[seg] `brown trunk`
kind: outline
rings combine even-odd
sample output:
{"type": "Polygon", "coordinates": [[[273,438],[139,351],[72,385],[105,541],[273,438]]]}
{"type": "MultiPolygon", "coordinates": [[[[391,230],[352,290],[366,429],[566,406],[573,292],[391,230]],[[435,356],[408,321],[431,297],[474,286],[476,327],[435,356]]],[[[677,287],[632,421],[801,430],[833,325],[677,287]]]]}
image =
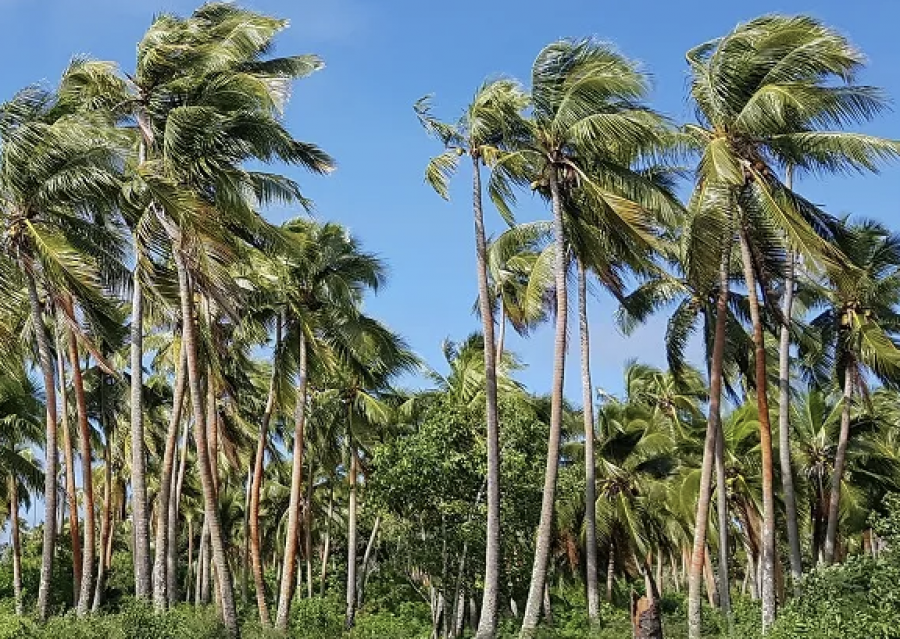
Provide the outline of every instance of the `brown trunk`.
{"type": "Polygon", "coordinates": [[[82,556],[79,519],[78,515],[79,509],[76,490],[74,453],[68,419],[68,403],[65,379],[65,371],[64,348],[58,344],[57,353],[57,374],[59,382],[60,414],[60,425],[62,430],[66,488],[73,566],[73,587],[74,605],[77,605],[81,590],[82,556]]]}
{"type": "Polygon", "coordinates": [[[13,570],[13,586],[16,615],[21,616],[24,614],[23,606],[21,568],[21,549],[19,525],[19,511],[18,488],[14,473],[10,474],[8,479],[10,497],[9,506],[11,533],[12,558],[13,570]]]}
{"type": "Polygon", "coordinates": [[[104,449],[104,487],[103,504],[101,518],[100,548],[98,564],[98,571],[92,608],[92,612],[99,612],[103,600],[105,589],[106,574],[108,563],[108,549],[111,545],[112,535],[112,451],[111,434],[104,423],[105,444],[104,449]]]}
{"type": "Polygon", "coordinates": [[[719,273],[719,288],[717,298],[715,332],[710,367],[710,401],[695,522],[695,527],[688,579],[688,629],[690,639],[701,639],[701,585],[707,541],[707,532],[711,494],[712,473],[717,441],[720,429],[720,410],[723,376],[723,365],[728,309],[728,269],[731,247],[731,237],[726,237],[723,245],[719,273]]]}
{"type": "Polygon", "coordinates": [[[312,539],[312,502],[314,486],[314,459],[312,453],[308,459],[307,486],[304,513],[304,550],[306,566],[307,597],[312,600],[314,587],[313,580],[312,539]]]}
{"type": "Polygon", "coordinates": [[[835,559],[837,535],[840,512],[839,511],[841,487],[850,432],[850,422],[855,380],[855,363],[851,362],[845,369],[840,431],[835,454],[834,465],[828,502],[827,525],[824,544],[824,565],[831,565],[835,559]]]}
{"type": "Polygon", "coordinates": [[[185,595],[186,601],[190,601],[191,593],[192,576],[194,568],[193,567],[193,517],[187,518],[188,529],[187,533],[188,537],[188,553],[187,570],[185,588],[185,595]]]}
{"type": "Polygon", "coordinates": [[[549,177],[553,208],[554,243],[555,247],[554,266],[556,289],[556,323],[551,401],[550,429],[540,519],[537,532],[531,580],[520,635],[524,639],[534,636],[539,618],[544,584],[546,577],[551,541],[563,412],[563,394],[566,348],[568,308],[566,258],[566,244],[564,233],[562,205],[557,167],[552,165],[549,177]]]}
{"type": "Polygon", "coordinates": [[[331,530],[334,503],[333,496],[333,486],[330,490],[326,524],[326,529],[322,552],[320,578],[320,597],[324,597],[326,590],[326,582],[328,563],[330,554],[331,530]]]}
{"type": "Polygon", "coordinates": [[[298,327],[299,368],[295,414],[294,439],[290,497],[282,577],[277,611],[276,626],[281,631],[287,631],[291,603],[294,595],[297,551],[299,536],[299,526],[303,480],[303,463],[307,394],[307,343],[303,325],[298,327]]]}
{"type": "Polygon", "coordinates": [[[742,259],[753,328],[753,339],[755,347],[755,376],[760,434],[763,509],[762,546],[761,560],[762,564],[761,592],[762,606],[762,627],[764,632],[769,629],[774,622],[776,613],[776,601],[774,577],[775,525],[773,470],[773,457],[767,388],[767,373],[765,344],[756,287],[756,280],[749,241],[746,230],[742,228],[740,234],[742,259]]]}

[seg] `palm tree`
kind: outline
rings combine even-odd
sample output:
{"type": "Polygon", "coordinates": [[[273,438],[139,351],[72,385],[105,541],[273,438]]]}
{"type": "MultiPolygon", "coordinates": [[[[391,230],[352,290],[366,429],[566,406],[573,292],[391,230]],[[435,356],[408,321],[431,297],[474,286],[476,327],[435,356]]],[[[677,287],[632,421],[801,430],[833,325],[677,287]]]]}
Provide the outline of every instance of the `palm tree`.
{"type": "MultiPolygon", "coordinates": [[[[823,131],[824,127],[868,120],[883,108],[884,102],[877,90],[852,84],[854,73],[862,64],[862,56],[843,36],[808,17],[765,16],[739,26],[731,33],[693,48],[687,55],[692,72],[691,95],[697,106],[699,123],[685,128],[702,151],[692,203],[696,212],[692,231],[691,270],[707,281],[714,278],[710,265],[718,263],[724,246],[730,246],[737,233],[754,330],[756,380],[763,458],[763,627],[768,629],[775,617],[774,561],[775,543],[772,449],[768,407],[764,340],[757,284],[766,292],[774,274],[784,273],[783,259],[772,264],[772,257],[784,252],[783,241],[807,259],[838,258],[822,237],[829,238],[825,215],[782,183],[777,177],[788,165],[797,170],[828,171],[872,169],[878,159],[897,155],[898,145],[879,138],[854,133],[823,131]],[[780,237],[769,232],[776,228],[780,237]]],[[[698,617],[691,616],[690,637],[699,637],[698,617]]],[[[698,594],[693,594],[691,604],[696,610],[698,594]]]]}
{"type": "MultiPolygon", "coordinates": [[[[520,114],[526,103],[525,95],[517,83],[509,80],[495,80],[482,85],[459,120],[452,125],[441,122],[431,116],[429,100],[425,98],[416,103],[415,108],[421,122],[428,132],[438,138],[446,150],[430,161],[426,173],[426,179],[442,198],[448,199],[448,179],[456,170],[460,156],[468,153],[473,165],[473,207],[479,299],[478,306],[484,338],[485,402],[487,437],[487,529],[484,590],[477,638],[486,639],[495,636],[500,573],[500,464],[496,369],[497,347],[495,343],[493,306],[488,284],[488,259],[482,200],[483,193],[481,173],[483,165],[492,163],[507,144],[511,134],[515,136],[524,124],[520,114]]],[[[505,321],[501,314],[500,323],[505,321]]]]}

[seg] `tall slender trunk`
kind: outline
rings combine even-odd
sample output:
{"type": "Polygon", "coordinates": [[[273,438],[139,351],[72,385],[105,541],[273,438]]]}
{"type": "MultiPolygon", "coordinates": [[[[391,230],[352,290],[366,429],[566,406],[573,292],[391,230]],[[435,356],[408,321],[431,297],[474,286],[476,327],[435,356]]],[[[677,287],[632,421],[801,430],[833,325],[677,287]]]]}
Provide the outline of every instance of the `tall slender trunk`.
{"type": "Polygon", "coordinates": [[[606,592],[606,602],[612,603],[615,572],[615,548],[613,542],[610,540],[607,567],[606,592]]]}
{"type": "MultiPolygon", "coordinates": [[[[107,550],[112,539],[112,528],[111,524],[112,512],[112,454],[111,435],[104,419],[104,487],[103,504],[101,518],[100,549],[98,563],[98,570],[92,607],[92,612],[98,612],[102,606],[105,589],[106,575],[108,563],[107,556],[107,550]]],[[[101,408],[101,414],[105,410],[101,408]]]]}
{"type": "Polygon", "coordinates": [[[841,487],[849,438],[850,422],[855,380],[855,362],[851,361],[845,368],[840,430],[835,456],[828,504],[827,525],[824,543],[823,558],[825,566],[831,565],[835,559],[837,535],[839,520],[839,511],[841,487]]]}
{"type": "Polygon", "coordinates": [[[48,612],[56,542],[56,533],[55,520],[57,505],[57,479],[58,469],[57,438],[57,409],[53,362],[47,333],[43,321],[43,313],[34,273],[30,266],[24,270],[28,287],[31,319],[39,356],[40,365],[43,377],[46,409],[45,474],[44,496],[45,508],[42,549],[42,561],[37,603],[37,611],[39,619],[46,620],[48,612]]]}
{"type": "Polygon", "coordinates": [[[153,593],[154,605],[157,611],[164,611],[169,601],[167,590],[169,584],[168,573],[169,539],[171,527],[174,537],[174,526],[170,520],[170,509],[172,482],[175,465],[176,446],[186,385],[185,373],[186,355],[184,342],[182,341],[177,365],[172,410],[167,432],[162,466],[160,470],[160,484],[157,500],[158,504],[155,543],[155,556],[153,568],[153,593]]]}
{"type": "Polygon", "coordinates": [[[487,266],[487,247],[482,204],[481,159],[476,150],[472,150],[473,172],[473,211],[475,234],[479,303],[484,341],[485,397],[486,436],[487,442],[487,508],[485,573],[480,622],[475,639],[491,639],[496,635],[497,613],[497,604],[500,576],[500,465],[499,426],[496,371],[498,362],[495,347],[493,312],[488,285],[487,266]]]}
{"type": "Polygon", "coordinates": [[[82,564],[82,557],[79,520],[78,514],[79,510],[76,490],[74,453],[68,419],[68,403],[65,379],[65,361],[64,357],[65,349],[58,343],[57,348],[57,374],[59,382],[60,416],[60,424],[62,431],[65,468],[66,493],[67,497],[73,568],[73,582],[74,604],[77,605],[81,590],[82,564]]]}
{"type": "Polygon", "coordinates": [[[312,550],[312,502],[314,486],[314,457],[310,453],[308,461],[307,482],[308,484],[306,494],[304,513],[304,549],[306,568],[307,596],[310,600],[313,596],[313,573],[312,550]]]}
{"type": "Polygon", "coordinates": [[[775,519],[773,477],[773,458],[767,389],[767,372],[765,344],[751,251],[746,229],[742,228],[740,234],[742,259],[753,328],[753,339],[755,346],[755,376],[760,434],[760,443],[762,466],[762,495],[763,501],[761,598],[762,602],[762,627],[765,632],[774,623],[776,612],[775,576],[774,571],[775,545],[775,519]]]}
{"type": "Polygon", "coordinates": [[[211,464],[208,454],[208,445],[198,362],[196,328],[191,290],[187,271],[178,245],[175,250],[176,264],[178,273],[183,333],[183,339],[186,343],[188,379],[194,420],[194,437],[197,449],[198,468],[201,480],[205,515],[210,535],[211,547],[221,592],[223,622],[229,634],[236,637],[239,633],[237,617],[233,595],[232,582],[224,545],[218,512],[211,464]]]}
{"type": "Polygon", "coordinates": [[[502,361],[505,345],[505,339],[507,319],[506,317],[505,304],[501,295],[499,299],[498,320],[497,318],[498,330],[496,354],[495,359],[498,363],[502,361]]]}
{"type": "Polygon", "coordinates": [[[326,529],[321,559],[320,584],[320,597],[324,597],[326,590],[326,582],[328,563],[330,554],[331,534],[334,500],[333,496],[334,490],[333,485],[330,489],[326,525],[326,529]]]}
{"type": "Polygon", "coordinates": [[[250,569],[250,544],[249,521],[250,503],[253,479],[253,464],[248,470],[245,487],[244,515],[243,522],[243,538],[241,569],[241,600],[243,604],[247,604],[248,600],[250,569]]]}
{"type": "Polygon", "coordinates": [[[185,588],[185,600],[190,602],[193,567],[193,520],[192,516],[187,518],[188,529],[187,533],[188,539],[188,546],[187,569],[185,588]]]}
{"type": "MultiPolygon", "coordinates": [[[[169,527],[167,569],[167,594],[169,606],[174,606],[179,600],[177,578],[178,555],[177,551],[178,533],[178,523],[183,483],[186,470],[186,462],[189,433],[189,419],[183,419],[184,424],[181,438],[180,457],[175,484],[170,493],[168,508],[168,523],[169,527]]],[[[188,572],[191,568],[190,563],[188,563],[188,572]]]]}
{"type": "Polygon", "coordinates": [[[347,544],[348,548],[345,627],[348,631],[355,624],[356,604],[357,545],[357,486],[358,464],[357,452],[352,441],[349,445],[350,466],[348,479],[349,485],[348,530],[347,544]]]}
{"type": "Polygon", "coordinates": [[[586,475],[585,494],[585,510],[586,582],[588,615],[591,622],[596,623],[599,615],[595,502],[596,496],[594,453],[594,432],[593,391],[590,366],[590,341],[587,308],[587,274],[583,261],[578,258],[578,300],[581,352],[582,393],[583,397],[583,418],[585,441],[585,471],[586,475]]]}
{"type": "Polygon", "coordinates": [[[283,632],[287,630],[290,609],[296,583],[295,576],[297,568],[296,561],[299,536],[299,526],[303,479],[303,462],[306,414],[308,370],[306,337],[303,326],[298,326],[299,367],[296,402],[291,485],[283,568],[276,620],[276,627],[283,632]]]}
{"type": "Polygon", "coordinates": [[[556,166],[552,166],[549,177],[553,208],[553,219],[555,251],[554,264],[556,291],[556,326],[551,403],[550,427],[540,520],[537,531],[533,566],[527,601],[520,634],[523,639],[534,636],[539,619],[550,549],[562,423],[564,372],[565,367],[568,305],[566,270],[566,244],[563,227],[563,215],[559,181],[556,166]]]}
{"type": "Polygon", "coordinates": [[[13,586],[15,605],[15,614],[21,617],[24,613],[23,606],[21,568],[21,550],[19,524],[19,511],[18,488],[16,479],[14,474],[9,474],[8,485],[10,498],[9,505],[9,514],[10,518],[13,573],[13,586]]]}
{"type": "Polygon", "coordinates": [[[77,342],[74,333],[68,330],[68,349],[75,395],[79,428],[82,476],[84,500],[84,516],[83,571],[77,611],[79,616],[83,616],[89,611],[93,592],[93,579],[95,548],[95,514],[92,469],[93,460],[91,442],[91,431],[88,419],[87,406],[77,342]]]}
{"type": "Polygon", "coordinates": [[[146,470],[144,449],[143,407],[142,403],[143,375],[142,363],[143,355],[143,298],[140,268],[136,265],[133,276],[132,314],[130,354],[130,381],[132,477],[132,509],[134,545],[133,553],[136,597],[140,599],[151,599],[151,583],[149,513],[146,484],[146,470]]]}
{"type": "MultiPolygon", "coordinates": [[[[263,479],[268,428],[274,411],[275,403],[276,379],[276,367],[273,361],[273,369],[270,382],[265,410],[261,421],[255,456],[253,478],[251,486],[249,526],[250,530],[250,551],[253,577],[256,594],[257,605],[260,622],[265,626],[271,625],[266,596],[261,551],[259,516],[262,483],[263,479]]],[[[281,349],[282,332],[285,319],[283,313],[276,323],[276,331],[275,354],[281,349]]]]}
{"type": "Polygon", "coordinates": [[[727,305],[729,292],[728,274],[731,248],[731,237],[726,237],[723,245],[719,273],[719,288],[717,297],[715,330],[710,367],[710,402],[703,456],[693,542],[690,558],[690,569],[688,577],[688,629],[690,639],[701,639],[701,594],[711,493],[712,470],[721,423],[720,413],[723,378],[723,365],[728,309],[727,305]]]}
{"type": "Polygon", "coordinates": [[[724,452],[724,431],[721,419],[717,419],[717,427],[715,464],[718,526],[719,530],[718,588],[720,597],[720,607],[730,626],[732,619],[732,614],[730,594],[729,543],[729,534],[730,522],[728,510],[728,494],[724,452]]]}
{"type": "Polygon", "coordinates": [[[802,558],[800,545],[798,521],[791,455],[790,433],[790,330],[794,293],[795,254],[789,253],[785,282],[785,293],[783,303],[784,322],[780,328],[779,347],[779,454],[787,530],[792,584],[795,595],[799,595],[802,575],[802,558]]]}
{"type": "Polygon", "coordinates": [[[359,577],[357,581],[357,610],[361,607],[363,603],[365,592],[365,588],[369,567],[377,538],[380,528],[381,518],[379,514],[376,518],[365,549],[362,561],[359,577]]]}
{"type": "Polygon", "coordinates": [[[209,575],[207,570],[209,563],[206,559],[209,553],[209,538],[207,525],[205,515],[201,524],[196,571],[196,580],[194,604],[197,607],[208,602],[208,589],[209,575]]]}

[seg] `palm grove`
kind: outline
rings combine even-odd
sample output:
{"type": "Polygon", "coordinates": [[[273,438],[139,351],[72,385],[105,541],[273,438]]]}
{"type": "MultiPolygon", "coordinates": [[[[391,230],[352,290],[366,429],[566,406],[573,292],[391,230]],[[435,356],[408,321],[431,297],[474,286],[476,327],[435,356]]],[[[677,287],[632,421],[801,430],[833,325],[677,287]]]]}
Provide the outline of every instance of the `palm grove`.
{"type": "Polygon", "coordinates": [[[0,261],[0,392],[2,499],[9,525],[10,594],[17,616],[34,613],[41,622],[71,607],[79,617],[116,609],[124,593],[152,603],[158,614],[184,603],[213,604],[225,632],[237,636],[244,619],[306,637],[301,603],[343,599],[342,625],[350,631],[361,607],[425,605],[432,636],[492,638],[518,624],[522,638],[554,624],[554,607],[574,607],[598,630],[631,587],[630,623],[637,637],[662,637],[663,592],[686,590],[688,636],[702,636],[704,598],[730,620],[732,596],[757,600],[764,633],[815,568],[884,549],[870,519],[900,482],[896,424],[900,354],[894,340],[900,324],[900,239],[878,223],[856,218],[837,219],[803,197],[795,179],[871,171],[900,154],[899,143],[852,131],[887,108],[886,96],[854,80],[865,59],[842,35],[810,18],[765,16],[687,52],[696,121],[677,126],[648,105],[649,80],[639,65],[597,40],[558,40],[537,54],[528,88],[507,77],[482,84],[458,120],[440,121],[427,97],[414,105],[419,121],[444,149],[427,163],[426,180],[445,199],[457,169],[470,167],[480,332],[444,347],[447,373],[425,368],[396,333],[363,311],[363,299],[385,283],[385,265],[339,225],[301,216],[274,227],[261,214],[269,204],[309,209],[297,182],[266,168],[291,165],[326,174],[335,166],[324,150],[293,138],[281,119],[291,84],[323,66],[315,55],[271,57],[272,42],[287,22],[226,4],[206,4],[187,17],[155,18],[130,65],[74,58],[55,87],[26,87],[0,107],[0,185],[4,251],[0,261]],[[626,333],[656,314],[665,314],[668,370],[630,363],[623,397],[598,396],[590,378],[589,291],[613,295],[626,333]],[[545,321],[556,326],[550,395],[535,396],[514,379],[523,363],[504,346],[507,327],[523,335],[545,321]],[[584,409],[575,411],[562,395],[571,314],[577,315],[584,409]],[[516,224],[516,197],[528,193],[546,202],[548,221],[516,224]],[[39,497],[43,523],[24,531],[19,509],[39,497]],[[484,216],[488,201],[510,228],[488,238],[484,216]],[[397,389],[398,375],[424,371],[423,391],[397,389]],[[686,361],[692,335],[703,348],[702,372],[686,361]]]}

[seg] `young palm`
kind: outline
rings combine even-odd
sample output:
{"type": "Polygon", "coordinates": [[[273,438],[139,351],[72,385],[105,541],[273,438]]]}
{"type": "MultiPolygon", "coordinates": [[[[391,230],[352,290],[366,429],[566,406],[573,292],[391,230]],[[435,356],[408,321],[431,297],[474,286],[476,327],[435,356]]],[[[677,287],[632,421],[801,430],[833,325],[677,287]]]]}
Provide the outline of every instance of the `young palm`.
{"type": "MultiPolygon", "coordinates": [[[[892,142],[870,136],[822,129],[868,120],[885,107],[878,90],[853,84],[854,73],[863,63],[861,54],[841,35],[808,17],[766,16],[741,25],[726,36],[704,43],[686,54],[692,71],[691,95],[696,104],[699,124],[685,127],[702,151],[692,203],[694,211],[690,271],[702,280],[715,280],[713,267],[738,236],[754,331],[756,376],[763,458],[763,627],[768,628],[775,618],[775,514],[771,435],[768,413],[765,348],[757,286],[766,291],[773,276],[784,272],[783,260],[767,264],[767,259],[783,251],[783,242],[809,260],[839,258],[823,239],[828,237],[827,220],[818,209],[798,196],[779,179],[788,166],[798,171],[826,172],[873,169],[881,158],[896,156],[900,147],[892,142]]],[[[693,588],[690,599],[690,635],[699,638],[699,593],[693,588]]]]}

